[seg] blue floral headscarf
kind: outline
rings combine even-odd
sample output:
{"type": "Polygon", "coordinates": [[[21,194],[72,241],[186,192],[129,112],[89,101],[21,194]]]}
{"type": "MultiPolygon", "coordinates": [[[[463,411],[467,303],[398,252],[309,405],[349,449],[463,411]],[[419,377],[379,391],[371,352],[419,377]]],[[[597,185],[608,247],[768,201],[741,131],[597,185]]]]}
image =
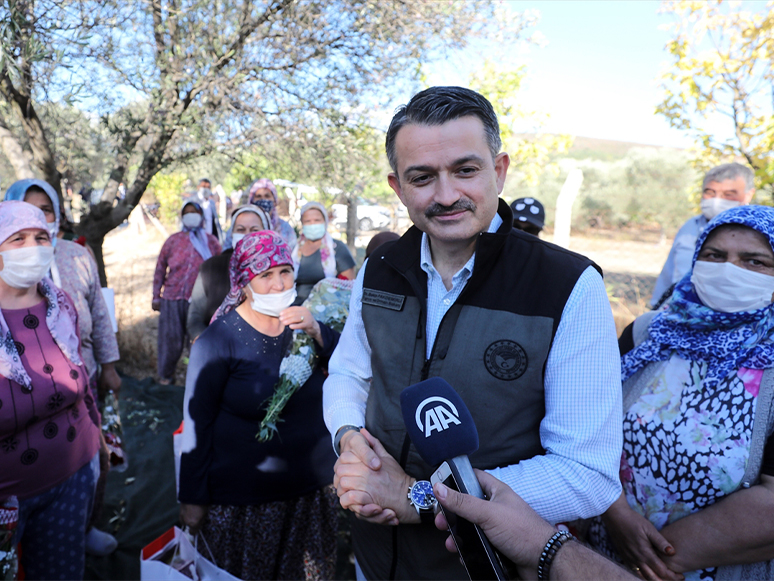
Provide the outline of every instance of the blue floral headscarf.
{"type": "Polygon", "coordinates": [[[686,360],[707,362],[708,368],[703,385],[711,389],[731,373],[741,367],[753,369],[766,369],[774,367],[774,304],[755,311],[730,313],[719,312],[703,305],[695,292],[691,279],[692,270],[702,246],[713,229],[726,224],[737,224],[747,226],[765,235],[774,250],[774,208],[754,205],[733,208],[723,212],[712,220],[697,240],[691,270],[675,287],[668,309],[656,315],[648,327],[649,338],[622,357],[622,379],[626,380],[649,363],[666,360],[674,353],[686,360]]]}

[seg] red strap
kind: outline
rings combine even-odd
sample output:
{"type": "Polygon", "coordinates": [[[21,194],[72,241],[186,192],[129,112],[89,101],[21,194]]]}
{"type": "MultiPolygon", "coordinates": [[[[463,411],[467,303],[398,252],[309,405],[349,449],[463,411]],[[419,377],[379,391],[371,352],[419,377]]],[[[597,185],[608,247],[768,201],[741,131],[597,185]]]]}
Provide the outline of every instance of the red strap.
{"type": "Polygon", "coordinates": [[[147,545],[142,550],[142,560],[149,560],[154,555],[160,552],[174,540],[176,535],[176,528],[172,527],[159,537],[147,545]]]}

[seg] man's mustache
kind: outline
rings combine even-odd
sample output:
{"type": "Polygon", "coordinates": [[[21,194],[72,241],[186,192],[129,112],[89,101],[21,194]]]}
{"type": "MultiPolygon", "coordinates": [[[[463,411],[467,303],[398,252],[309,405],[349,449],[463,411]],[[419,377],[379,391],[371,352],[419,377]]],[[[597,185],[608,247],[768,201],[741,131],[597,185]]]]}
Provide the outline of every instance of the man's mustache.
{"type": "Polygon", "coordinates": [[[441,215],[450,214],[466,210],[469,210],[475,213],[476,205],[470,200],[465,198],[461,198],[448,207],[437,203],[434,203],[425,210],[425,217],[430,218],[441,215]]]}

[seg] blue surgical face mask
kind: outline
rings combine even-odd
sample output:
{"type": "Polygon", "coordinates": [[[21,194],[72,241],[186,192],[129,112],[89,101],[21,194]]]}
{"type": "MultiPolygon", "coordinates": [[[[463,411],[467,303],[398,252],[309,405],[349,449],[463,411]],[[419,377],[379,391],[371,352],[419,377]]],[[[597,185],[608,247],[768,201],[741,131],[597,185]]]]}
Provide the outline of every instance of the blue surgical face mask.
{"type": "Polygon", "coordinates": [[[252,203],[262,209],[268,213],[271,213],[274,208],[274,201],[269,199],[258,199],[252,203]]]}
{"type": "Polygon", "coordinates": [[[303,225],[302,230],[305,238],[311,241],[315,241],[321,239],[325,235],[326,229],[326,225],[322,223],[303,225]]]}

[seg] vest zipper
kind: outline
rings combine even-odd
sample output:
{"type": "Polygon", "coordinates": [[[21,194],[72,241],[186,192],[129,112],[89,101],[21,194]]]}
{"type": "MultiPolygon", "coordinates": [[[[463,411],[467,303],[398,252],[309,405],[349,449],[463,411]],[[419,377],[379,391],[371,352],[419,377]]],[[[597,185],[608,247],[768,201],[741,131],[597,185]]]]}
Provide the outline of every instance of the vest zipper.
{"type": "Polygon", "coordinates": [[[429,371],[432,359],[432,353],[430,359],[426,359],[421,370],[421,381],[428,379],[429,371]]]}

